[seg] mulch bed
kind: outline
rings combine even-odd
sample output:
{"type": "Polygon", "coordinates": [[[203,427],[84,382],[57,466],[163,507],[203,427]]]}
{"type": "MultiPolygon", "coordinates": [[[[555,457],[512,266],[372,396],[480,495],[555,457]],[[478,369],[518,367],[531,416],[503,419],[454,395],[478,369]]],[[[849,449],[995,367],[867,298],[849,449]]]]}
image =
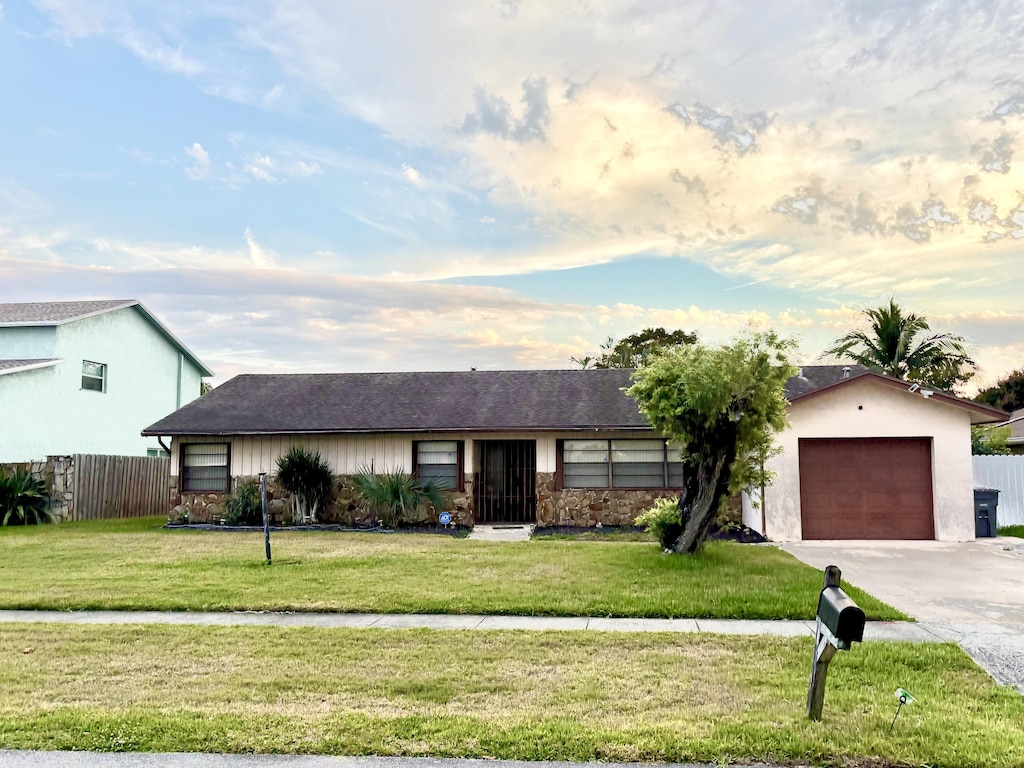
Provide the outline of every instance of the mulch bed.
{"type": "MultiPolygon", "coordinates": [[[[439,525],[403,526],[393,529],[376,526],[349,526],[338,524],[271,526],[270,532],[287,532],[291,531],[398,534],[409,533],[426,533],[462,537],[467,536],[471,528],[464,526],[443,526],[439,525]]],[[[192,530],[246,532],[263,532],[263,526],[240,526],[199,523],[194,524],[168,523],[162,527],[171,530],[192,530]]]]}

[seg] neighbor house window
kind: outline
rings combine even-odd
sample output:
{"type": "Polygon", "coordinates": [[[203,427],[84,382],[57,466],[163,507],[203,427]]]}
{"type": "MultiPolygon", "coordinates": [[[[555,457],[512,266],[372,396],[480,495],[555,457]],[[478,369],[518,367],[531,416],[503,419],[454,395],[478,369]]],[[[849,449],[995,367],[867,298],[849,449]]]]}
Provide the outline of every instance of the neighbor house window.
{"type": "Polygon", "coordinates": [[[223,493],[229,491],[229,445],[225,443],[195,443],[184,445],[182,457],[182,492],[214,492],[223,493]]]}
{"type": "Polygon", "coordinates": [[[661,439],[588,439],[586,440],[562,440],[560,449],[562,488],[681,488],[683,481],[683,462],[678,448],[661,439]]]}
{"type": "Polygon", "coordinates": [[[82,366],[81,388],[101,392],[106,392],[106,366],[105,364],[88,361],[83,361],[82,366]]]}
{"type": "Polygon", "coordinates": [[[162,449],[152,448],[147,448],[147,457],[157,457],[166,458],[170,455],[162,449]]]}
{"type": "Polygon", "coordinates": [[[442,488],[453,490],[461,490],[463,486],[462,478],[464,441],[416,441],[413,445],[413,456],[416,476],[424,480],[432,479],[442,488]]]}

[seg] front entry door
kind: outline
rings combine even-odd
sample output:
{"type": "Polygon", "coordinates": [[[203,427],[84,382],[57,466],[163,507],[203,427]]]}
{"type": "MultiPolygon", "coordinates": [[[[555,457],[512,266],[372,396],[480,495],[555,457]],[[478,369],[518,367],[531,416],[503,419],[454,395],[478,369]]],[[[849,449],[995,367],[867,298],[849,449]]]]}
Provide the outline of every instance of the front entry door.
{"type": "Polygon", "coordinates": [[[520,440],[488,441],[475,441],[477,455],[475,456],[474,499],[476,523],[533,523],[536,519],[536,441],[520,440]]]}

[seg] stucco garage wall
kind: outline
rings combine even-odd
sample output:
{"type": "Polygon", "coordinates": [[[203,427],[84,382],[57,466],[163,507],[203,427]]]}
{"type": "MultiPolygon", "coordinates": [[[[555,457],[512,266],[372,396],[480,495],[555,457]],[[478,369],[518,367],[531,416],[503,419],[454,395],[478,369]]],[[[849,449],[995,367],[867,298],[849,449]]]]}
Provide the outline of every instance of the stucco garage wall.
{"type": "MultiPolygon", "coordinates": [[[[937,540],[960,541],[974,539],[973,484],[970,435],[970,414],[965,410],[872,381],[855,382],[797,401],[790,408],[790,427],[778,437],[783,453],[769,461],[768,468],[778,475],[766,492],[767,536],[776,541],[796,541],[802,539],[798,439],[803,438],[847,438],[924,437],[932,439],[932,473],[935,532],[937,540]]],[[[745,517],[745,523],[760,531],[760,511],[745,517]]]]}

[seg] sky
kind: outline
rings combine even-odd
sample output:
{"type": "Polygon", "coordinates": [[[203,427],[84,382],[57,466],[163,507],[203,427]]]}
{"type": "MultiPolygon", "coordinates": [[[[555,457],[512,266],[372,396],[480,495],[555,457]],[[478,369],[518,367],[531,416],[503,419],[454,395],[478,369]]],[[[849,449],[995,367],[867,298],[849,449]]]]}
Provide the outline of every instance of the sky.
{"type": "Polygon", "coordinates": [[[177,0],[172,3],[99,0],[3,1],[0,16],[0,301],[139,298],[224,381],[237,373],[564,368],[604,343],[654,325],[693,331],[712,344],[750,328],[773,328],[800,343],[796,363],[815,364],[830,341],[858,324],[860,311],[893,297],[940,329],[969,337],[985,384],[1024,364],[1024,105],[1024,9],[1019,2],[748,0],[609,2],[602,0],[374,0],[177,0]]]}

